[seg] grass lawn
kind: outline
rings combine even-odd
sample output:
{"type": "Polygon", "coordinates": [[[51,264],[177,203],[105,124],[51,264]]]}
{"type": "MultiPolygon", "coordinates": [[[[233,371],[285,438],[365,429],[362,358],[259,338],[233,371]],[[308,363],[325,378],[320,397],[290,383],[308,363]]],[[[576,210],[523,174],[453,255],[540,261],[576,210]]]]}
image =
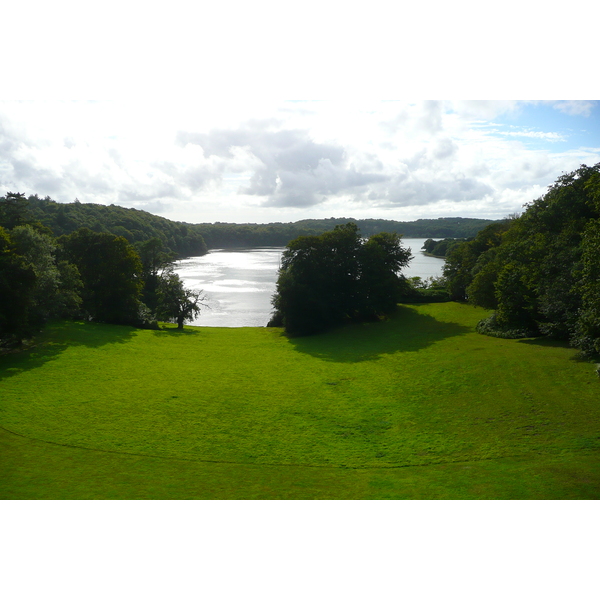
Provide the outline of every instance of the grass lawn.
{"type": "Polygon", "coordinates": [[[575,351],[563,345],[539,340],[503,340],[475,334],[474,326],[487,312],[469,306],[448,303],[401,306],[397,315],[387,322],[360,324],[312,337],[289,339],[277,328],[193,328],[146,331],[124,327],[67,322],[48,326],[33,348],[0,359],[0,498],[336,498],[341,499],[600,498],[600,382],[591,363],[575,361],[575,351]]]}

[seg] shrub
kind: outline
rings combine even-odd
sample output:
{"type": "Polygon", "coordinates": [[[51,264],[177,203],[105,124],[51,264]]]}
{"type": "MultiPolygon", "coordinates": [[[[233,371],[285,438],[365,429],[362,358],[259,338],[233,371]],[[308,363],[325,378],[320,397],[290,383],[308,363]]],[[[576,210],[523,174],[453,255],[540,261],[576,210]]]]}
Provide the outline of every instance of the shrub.
{"type": "Polygon", "coordinates": [[[540,332],[536,329],[532,328],[514,326],[505,324],[498,322],[498,318],[496,313],[494,313],[485,319],[482,319],[476,326],[476,331],[481,334],[499,338],[514,339],[536,337],[540,336],[540,332]]]}

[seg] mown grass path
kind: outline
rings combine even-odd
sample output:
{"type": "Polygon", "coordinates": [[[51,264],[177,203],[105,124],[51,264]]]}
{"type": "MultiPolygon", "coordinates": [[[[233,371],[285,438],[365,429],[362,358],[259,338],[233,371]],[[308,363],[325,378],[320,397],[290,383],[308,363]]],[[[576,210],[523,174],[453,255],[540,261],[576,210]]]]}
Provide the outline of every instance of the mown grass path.
{"type": "Polygon", "coordinates": [[[63,323],[48,328],[35,347],[18,355],[3,356],[0,363],[1,497],[198,498],[600,498],[600,383],[591,364],[575,361],[572,349],[546,342],[494,339],[474,333],[474,325],[486,312],[467,306],[452,303],[403,306],[392,321],[355,325],[317,336],[289,339],[277,328],[195,328],[142,331],[124,327],[63,323]]]}

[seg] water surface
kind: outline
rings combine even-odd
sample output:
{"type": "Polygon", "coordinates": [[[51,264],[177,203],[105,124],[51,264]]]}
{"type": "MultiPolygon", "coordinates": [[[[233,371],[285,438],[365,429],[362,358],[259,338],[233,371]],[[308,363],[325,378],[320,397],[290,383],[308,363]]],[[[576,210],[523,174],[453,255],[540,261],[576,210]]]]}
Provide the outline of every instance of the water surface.
{"type": "MultiPolygon", "coordinates": [[[[193,324],[201,326],[224,327],[265,326],[269,320],[272,311],[271,298],[274,292],[283,247],[262,247],[241,249],[211,250],[207,255],[179,260],[175,266],[175,272],[179,274],[187,287],[203,290],[207,298],[206,302],[211,309],[205,309],[193,324]]],[[[407,277],[418,276],[423,278],[441,275],[444,260],[424,255],[421,248],[426,239],[405,238],[403,244],[410,248],[414,258],[403,272],[407,277]]]]}

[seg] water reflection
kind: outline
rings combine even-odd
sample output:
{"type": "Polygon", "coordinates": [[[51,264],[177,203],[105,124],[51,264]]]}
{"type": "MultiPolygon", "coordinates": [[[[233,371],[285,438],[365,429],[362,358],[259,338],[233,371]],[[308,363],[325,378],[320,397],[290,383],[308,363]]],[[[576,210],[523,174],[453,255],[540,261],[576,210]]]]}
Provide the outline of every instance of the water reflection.
{"type": "MultiPolygon", "coordinates": [[[[206,256],[189,258],[177,261],[175,270],[183,280],[186,287],[202,289],[207,297],[207,302],[211,308],[203,310],[199,318],[192,324],[201,326],[224,327],[265,326],[269,319],[272,311],[271,298],[274,292],[283,247],[263,247],[230,250],[211,250],[206,256]]],[[[425,239],[408,239],[403,239],[404,245],[410,248],[414,257],[404,274],[409,277],[415,276],[428,277],[441,275],[444,260],[426,256],[420,251],[425,239]]]]}
{"type": "Polygon", "coordinates": [[[271,298],[274,293],[282,248],[278,247],[259,248],[230,250],[212,250],[206,256],[189,258],[177,262],[176,271],[184,281],[187,287],[202,289],[205,293],[210,310],[205,309],[193,325],[222,327],[265,326],[271,315],[271,298]]]}

